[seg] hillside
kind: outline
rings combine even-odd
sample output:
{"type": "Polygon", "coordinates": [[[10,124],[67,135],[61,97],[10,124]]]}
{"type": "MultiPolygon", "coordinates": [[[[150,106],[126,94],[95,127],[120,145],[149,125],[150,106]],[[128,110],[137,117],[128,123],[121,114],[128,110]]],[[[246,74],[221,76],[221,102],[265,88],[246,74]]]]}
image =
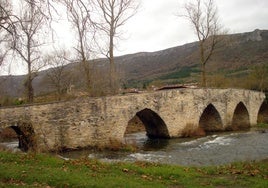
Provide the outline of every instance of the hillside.
{"type": "MultiPolygon", "coordinates": [[[[154,80],[158,79],[162,80],[173,79],[178,79],[182,81],[196,81],[195,76],[198,76],[199,65],[198,52],[198,43],[196,42],[156,52],[150,53],[139,53],[131,56],[131,61],[125,61],[125,69],[128,75],[129,75],[128,80],[134,80],[138,81],[147,80],[154,80]]],[[[220,48],[218,48],[207,66],[209,75],[210,74],[222,72],[228,76],[232,75],[236,73],[239,74],[257,65],[266,63],[268,64],[268,30],[259,31],[261,30],[256,30],[253,32],[224,36],[224,41],[220,48]]]]}
{"type": "MultiPolygon", "coordinates": [[[[195,82],[198,80],[199,72],[198,49],[198,43],[195,42],[155,52],[143,52],[116,57],[115,61],[123,82],[126,87],[142,87],[142,85],[158,81],[164,84],[169,84],[191,82],[195,82]]],[[[213,57],[207,66],[209,75],[217,74],[221,74],[228,77],[235,76],[241,76],[248,74],[248,70],[257,65],[268,63],[268,30],[254,30],[256,31],[245,33],[235,34],[223,36],[224,40],[220,48],[217,49],[213,57]]],[[[1,96],[7,96],[18,97],[23,95],[23,81],[25,80],[25,76],[5,76],[0,78],[1,96]]],[[[39,73],[39,75],[34,81],[34,90],[37,95],[50,92],[55,90],[47,80],[46,73],[51,70],[48,69],[39,73]]],[[[65,72],[69,75],[72,74],[71,84],[75,86],[75,88],[80,88],[83,81],[77,63],[73,63],[66,66],[65,72]]],[[[93,72],[102,73],[108,69],[108,61],[105,59],[94,60],[93,72]]],[[[100,78],[96,77],[92,80],[97,80],[100,78]]]]}

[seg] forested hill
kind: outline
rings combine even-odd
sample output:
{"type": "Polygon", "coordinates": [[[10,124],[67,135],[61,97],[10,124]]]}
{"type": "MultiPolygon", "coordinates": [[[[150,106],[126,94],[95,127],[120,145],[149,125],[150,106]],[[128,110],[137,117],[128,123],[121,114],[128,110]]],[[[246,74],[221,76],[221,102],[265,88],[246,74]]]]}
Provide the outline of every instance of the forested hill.
{"type": "MultiPolygon", "coordinates": [[[[150,80],[174,78],[180,79],[187,78],[188,81],[190,75],[194,76],[199,70],[198,48],[198,43],[194,42],[180,46],[160,51],[149,53],[144,52],[120,57],[118,57],[117,61],[125,70],[128,80],[150,80]]],[[[243,69],[249,69],[256,65],[263,63],[268,63],[268,30],[256,30],[252,32],[229,35],[224,36],[224,41],[216,51],[211,60],[207,65],[209,73],[214,73],[219,71],[228,73],[229,72],[235,72],[240,71],[243,69]]]]}
{"type": "MultiPolygon", "coordinates": [[[[116,57],[115,61],[117,66],[117,69],[120,73],[121,79],[125,86],[130,87],[140,87],[157,82],[164,84],[168,84],[192,82],[197,82],[199,74],[198,43],[196,42],[155,52],[143,52],[116,57]]],[[[268,64],[268,30],[256,30],[252,32],[236,34],[232,34],[224,36],[224,41],[216,51],[210,62],[207,65],[209,75],[213,75],[220,74],[226,76],[235,76],[240,77],[246,74],[254,67],[261,64],[268,64]]],[[[6,76],[0,78],[1,96],[5,95],[16,97],[23,95],[23,83],[25,79],[25,76],[6,76]]],[[[47,72],[52,70],[48,69],[39,73],[38,77],[34,81],[34,89],[36,94],[40,94],[53,91],[53,88],[47,79],[47,72]]],[[[67,65],[65,72],[72,75],[71,81],[75,88],[81,87],[82,77],[76,62],[72,64],[67,65]]],[[[108,69],[108,61],[105,59],[99,59],[94,61],[95,63],[93,67],[94,69],[93,73],[105,71],[108,69]]],[[[93,80],[97,80],[101,78],[95,76],[93,80]]]]}

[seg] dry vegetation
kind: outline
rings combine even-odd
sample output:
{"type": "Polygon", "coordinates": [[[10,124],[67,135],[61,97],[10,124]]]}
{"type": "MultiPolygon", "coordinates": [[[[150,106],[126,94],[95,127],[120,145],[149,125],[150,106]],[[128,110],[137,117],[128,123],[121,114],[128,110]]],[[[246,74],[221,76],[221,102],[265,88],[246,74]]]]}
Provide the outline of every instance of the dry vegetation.
{"type": "Polygon", "coordinates": [[[17,135],[15,131],[11,128],[5,128],[7,129],[0,130],[0,142],[4,142],[9,141],[16,139],[17,139],[17,135]]]}
{"type": "Polygon", "coordinates": [[[194,125],[192,124],[187,124],[183,130],[182,131],[182,135],[180,136],[185,137],[194,137],[205,136],[206,134],[206,132],[200,127],[194,128],[194,125]]]}

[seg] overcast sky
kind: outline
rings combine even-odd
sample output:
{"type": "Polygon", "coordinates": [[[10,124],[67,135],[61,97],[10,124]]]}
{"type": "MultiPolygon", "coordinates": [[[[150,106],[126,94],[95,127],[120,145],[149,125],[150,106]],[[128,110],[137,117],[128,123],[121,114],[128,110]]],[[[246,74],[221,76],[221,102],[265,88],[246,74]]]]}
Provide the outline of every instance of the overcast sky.
{"type": "MultiPolygon", "coordinates": [[[[131,18],[126,24],[123,29],[124,33],[123,40],[119,41],[115,54],[115,56],[140,52],[150,52],[164,49],[180,45],[191,42],[196,41],[196,37],[190,24],[183,18],[176,15],[182,14],[183,4],[187,1],[194,1],[192,0],[138,0],[141,2],[140,7],[136,15],[131,18]]],[[[218,8],[219,17],[222,25],[227,29],[230,34],[233,33],[248,32],[257,29],[268,29],[268,0],[215,0],[218,8]]],[[[70,48],[75,44],[74,38],[69,34],[71,33],[66,26],[57,25],[58,35],[60,44],[70,48]]],[[[18,63],[13,63],[11,69],[10,68],[12,74],[26,74],[26,68],[21,66],[21,62],[15,61],[18,63]]],[[[7,74],[11,72],[3,69],[0,74],[7,74]]]]}
{"type": "MultiPolygon", "coordinates": [[[[183,5],[186,0],[141,0],[141,6],[137,14],[129,20],[125,27],[124,31],[127,31],[126,40],[121,41],[116,54],[119,55],[144,51],[153,51],[165,49],[171,47],[176,46],[195,41],[196,39],[193,30],[189,24],[184,18],[176,16],[181,13],[183,5]]],[[[268,29],[268,0],[215,0],[218,7],[218,11],[221,23],[227,29],[229,33],[236,33],[252,31],[256,29],[268,29]]]]}

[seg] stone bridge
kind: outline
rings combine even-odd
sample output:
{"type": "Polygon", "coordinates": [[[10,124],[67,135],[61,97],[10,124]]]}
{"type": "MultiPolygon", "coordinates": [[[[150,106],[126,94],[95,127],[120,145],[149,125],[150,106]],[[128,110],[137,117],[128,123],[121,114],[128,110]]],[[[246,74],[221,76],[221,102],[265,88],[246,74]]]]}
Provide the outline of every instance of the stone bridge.
{"type": "Polygon", "coordinates": [[[39,104],[6,108],[0,108],[0,130],[9,127],[13,128],[17,133],[19,140],[19,145],[23,150],[33,149],[41,151],[51,151],[66,148],[74,149],[78,148],[100,146],[108,146],[115,141],[123,142],[128,123],[136,115],[144,124],[148,137],[155,138],[168,138],[185,136],[194,133],[198,130],[209,131],[217,131],[246,129],[251,126],[256,125],[258,121],[268,122],[268,109],[264,93],[249,90],[227,89],[175,89],[162,91],[95,98],[86,97],[80,98],[70,101],[47,104],[39,104]]]}

